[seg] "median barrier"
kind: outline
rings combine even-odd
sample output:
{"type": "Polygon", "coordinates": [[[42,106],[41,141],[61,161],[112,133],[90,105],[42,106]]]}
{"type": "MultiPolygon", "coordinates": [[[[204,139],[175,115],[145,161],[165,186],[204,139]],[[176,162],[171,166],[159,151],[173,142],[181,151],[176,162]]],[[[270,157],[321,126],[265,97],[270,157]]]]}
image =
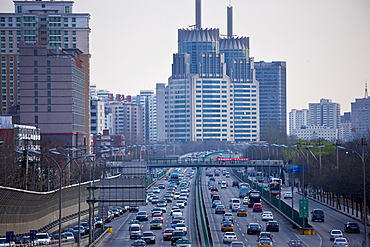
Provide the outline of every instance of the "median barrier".
{"type": "Polygon", "coordinates": [[[109,226],[108,225],[107,233],[112,233],[113,231],[113,227],[109,226]]]}
{"type": "Polygon", "coordinates": [[[312,228],[300,228],[299,231],[300,229],[300,234],[303,235],[315,235],[315,230],[312,228]]]}

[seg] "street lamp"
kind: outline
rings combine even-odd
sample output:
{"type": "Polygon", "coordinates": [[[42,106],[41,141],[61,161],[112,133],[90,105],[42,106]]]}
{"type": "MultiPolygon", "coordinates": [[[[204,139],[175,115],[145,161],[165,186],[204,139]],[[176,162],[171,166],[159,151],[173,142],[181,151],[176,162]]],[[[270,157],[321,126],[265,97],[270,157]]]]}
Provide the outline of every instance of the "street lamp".
{"type": "Polygon", "coordinates": [[[322,145],[317,147],[318,148],[320,152],[318,153],[320,154],[319,159],[319,165],[320,171],[321,173],[322,165],[322,158],[321,160],[322,154],[321,156],[322,152],[321,149],[325,147],[325,145],[322,145]]]}
{"type": "Polygon", "coordinates": [[[346,150],[350,150],[353,154],[355,154],[360,158],[362,162],[363,174],[363,214],[364,236],[363,245],[364,247],[368,246],[367,221],[367,206],[366,187],[366,161],[369,156],[370,158],[370,155],[368,155],[365,159],[365,148],[366,144],[364,144],[364,140],[362,138],[362,152],[360,155],[357,151],[340,146],[337,146],[338,149],[346,150]]]}

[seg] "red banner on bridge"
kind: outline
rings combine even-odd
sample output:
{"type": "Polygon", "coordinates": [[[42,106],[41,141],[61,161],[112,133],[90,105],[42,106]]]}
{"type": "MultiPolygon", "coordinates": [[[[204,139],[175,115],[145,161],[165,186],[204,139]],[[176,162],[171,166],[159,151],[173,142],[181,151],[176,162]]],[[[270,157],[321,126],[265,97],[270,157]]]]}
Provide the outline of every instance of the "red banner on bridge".
{"type": "Polygon", "coordinates": [[[250,158],[216,158],[216,161],[250,161],[250,158]]]}

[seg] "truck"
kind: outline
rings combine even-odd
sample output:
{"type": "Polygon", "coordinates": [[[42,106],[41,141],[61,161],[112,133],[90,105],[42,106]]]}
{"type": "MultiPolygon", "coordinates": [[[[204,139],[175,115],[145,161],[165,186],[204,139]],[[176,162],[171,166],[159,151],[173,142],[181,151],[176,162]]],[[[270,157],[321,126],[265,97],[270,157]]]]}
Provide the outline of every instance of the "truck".
{"type": "Polygon", "coordinates": [[[239,198],[243,198],[247,196],[248,196],[250,189],[250,187],[248,183],[240,183],[239,186],[239,198]]]}

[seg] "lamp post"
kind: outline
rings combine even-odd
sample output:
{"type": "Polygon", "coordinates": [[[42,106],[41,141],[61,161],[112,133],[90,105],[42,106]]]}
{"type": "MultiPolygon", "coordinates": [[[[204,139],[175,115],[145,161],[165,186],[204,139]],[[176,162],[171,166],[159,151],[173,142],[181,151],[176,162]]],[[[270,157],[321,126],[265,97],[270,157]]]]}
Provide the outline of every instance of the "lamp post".
{"type": "Polygon", "coordinates": [[[360,155],[357,151],[340,146],[337,146],[338,149],[346,150],[350,150],[353,154],[355,154],[361,159],[363,172],[363,216],[364,234],[364,238],[362,246],[365,247],[367,247],[369,243],[368,244],[367,224],[368,217],[367,216],[367,205],[366,186],[366,161],[369,156],[370,158],[370,155],[369,154],[366,158],[365,155],[365,146],[368,146],[364,143],[364,139],[360,140],[362,141],[361,145],[362,147],[362,151],[360,155]]]}
{"type": "Polygon", "coordinates": [[[322,145],[317,147],[319,150],[319,168],[321,173],[322,165],[322,158],[321,160],[322,154],[321,156],[322,152],[321,149],[325,147],[325,145],[322,145]]]}

